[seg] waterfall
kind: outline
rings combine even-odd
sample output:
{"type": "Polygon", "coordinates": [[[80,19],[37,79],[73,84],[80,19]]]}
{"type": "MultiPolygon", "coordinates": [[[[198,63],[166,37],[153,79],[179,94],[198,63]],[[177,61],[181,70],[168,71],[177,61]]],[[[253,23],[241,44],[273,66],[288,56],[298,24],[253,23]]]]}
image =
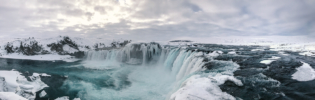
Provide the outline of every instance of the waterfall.
{"type": "Polygon", "coordinates": [[[166,59],[164,63],[165,70],[166,69],[171,70],[171,69],[173,65],[174,61],[178,55],[180,50],[180,48],[175,49],[171,50],[166,59]]]}
{"type": "Polygon", "coordinates": [[[143,54],[142,66],[145,66],[147,61],[147,49],[148,49],[146,45],[144,44],[141,45],[142,56],[143,54]]]}
{"type": "Polygon", "coordinates": [[[108,53],[109,52],[105,50],[103,51],[88,51],[87,54],[87,58],[85,59],[90,60],[104,60],[108,57],[106,57],[108,53]]]}
{"type": "Polygon", "coordinates": [[[96,60],[103,61],[101,60],[111,61],[115,60],[119,62],[122,62],[130,64],[142,64],[142,66],[148,66],[154,64],[155,64],[160,67],[163,67],[171,73],[172,77],[176,78],[178,80],[182,79],[182,78],[195,72],[203,70],[204,63],[203,61],[205,57],[203,56],[204,52],[199,52],[188,50],[184,48],[162,48],[159,44],[155,43],[141,43],[139,44],[130,44],[123,48],[119,49],[106,50],[94,51],[89,51],[85,54],[87,54],[86,59],[89,60],[96,60]]]}

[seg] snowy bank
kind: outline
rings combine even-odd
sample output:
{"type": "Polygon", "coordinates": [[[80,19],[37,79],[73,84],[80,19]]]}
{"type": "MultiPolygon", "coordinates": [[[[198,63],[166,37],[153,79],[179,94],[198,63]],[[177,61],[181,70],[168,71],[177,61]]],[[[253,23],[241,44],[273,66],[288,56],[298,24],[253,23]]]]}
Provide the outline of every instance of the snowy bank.
{"type": "MultiPolygon", "coordinates": [[[[41,90],[46,87],[49,87],[44,83],[42,82],[39,76],[39,74],[34,73],[33,76],[30,77],[31,81],[29,81],[23,76],[18,72],[16,71],[0,71],[0,78],[3,78],[1,83],[3,83],[4,84],[0,84],[0,92],[11,92],[21,96],[27,99],[35,99],[36,95],[36,92],[41,90]]],[[[4,100],[6,100],[5,98],[4,100]]]]}
{"type": "Polygon", "coordinates": [[[35,55],[29,56],[16,53],[11,54],[5,55],[0,56],[0,58],[18,59],[36,60],[45,61],[51,61],[60,60],[68,62],[78,61],[76,60],[79,60],[74,57],[69,55],[65,55],[51,54],[39,55],[35,55]]]}

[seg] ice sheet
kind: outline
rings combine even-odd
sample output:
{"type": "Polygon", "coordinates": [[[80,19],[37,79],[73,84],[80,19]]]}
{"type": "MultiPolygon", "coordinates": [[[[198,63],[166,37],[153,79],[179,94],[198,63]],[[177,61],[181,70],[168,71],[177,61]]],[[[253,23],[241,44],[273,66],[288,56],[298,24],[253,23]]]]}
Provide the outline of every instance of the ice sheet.
{"type": "Polygon", "coordinates": [[[309,81],[315,79],[315,72],[314,70],[308,63],[302,62],[304,64],[298,68],[297,67],[297,72],[296,72],[292,75],[292,79],[294,79],[300,81],[309,81]]]}

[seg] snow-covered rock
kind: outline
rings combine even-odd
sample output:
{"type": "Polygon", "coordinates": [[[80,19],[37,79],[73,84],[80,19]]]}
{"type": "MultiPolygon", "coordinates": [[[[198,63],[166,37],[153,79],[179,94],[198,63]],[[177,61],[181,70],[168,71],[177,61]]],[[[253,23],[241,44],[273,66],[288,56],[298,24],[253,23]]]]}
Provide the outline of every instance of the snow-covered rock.
{"type": "Polygon", "coordinates": [[[0,40],[0,57],[3,58],[21,59],[42,60],[58,60],[62,59],[66,61],[76,61],[70,58],[76,57],[79,58],[84,57],[84,52],[91,50],[97,49],[110,48],[118,48],[127,44],[131,42],[131,40],[119,41],[108,40],[99,38],[95,39],[85,38],[72,37],[64,36],[57,36],[59,37],[49,38],[24,38],[12,39],[8,39],[0,40]],[[45,57],[49,56],[49,58],[45,58],[45,57]]]}
{"type": "Polygon", "coordinates": [[[39,74],[35,74],[29,78],[31,78],[31,81],[28,81],[24,76],[20,75],[20,73],[16,71],[0,71],[0,77],[1,77],[5,80],[1,82],[4,84],[0,84],[0,87],[2,87],[2,91],[5,92],[11,92],[16,93],[16,94],[21,96],[27,99],[35,99],[36,95],[36,92],[41,90],[46,87],[49,87],[44,83],[42,82],[39,76],[39,74]]]}
{"type": "Polygon", "coordinates": [[[1,56],[0,57],[0,58],[4,58],[17,59],[21,59],[34,60],[49,61],[62,60],[64,61],[71,60],[75,61],[79,59],[74,58],[73,56],[67,55],[49,54],[41,55],[35,55],[29,56],[21,54],[15,53],[10,54],[1,56]]]}
{"type": "Polygon", "coordinates": [[[18,95],[13,92],[0,92],[0,100],[27,100],[27,99],[22,97],[18,95]]]}
{"type": "Polygon", "coordinates": [[[234,82],[238,85],[241,86],[243,85],[241,81],[231,76],[223,75],[218,75],[214,77],[202,77],[199,75],[194,75],[189,78],[182,84],[181,88],[171,95],[170,100],[236,100],[236,98],[231,95],[227,93],[222,91],[219,86],[219,85],[223,84],[226,80],[230,80],[234,82]]]}

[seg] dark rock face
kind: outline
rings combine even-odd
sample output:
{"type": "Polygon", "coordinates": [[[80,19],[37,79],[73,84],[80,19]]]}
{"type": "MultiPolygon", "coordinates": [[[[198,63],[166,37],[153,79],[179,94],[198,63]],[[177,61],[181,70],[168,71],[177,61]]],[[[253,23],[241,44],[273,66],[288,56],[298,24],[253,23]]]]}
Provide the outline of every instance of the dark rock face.
{"type": "Polygon", "coordinates": [[[78,58],[84,58],[85,56],[85,52],[81,51],[79,51],[77,52],[71,53],[70,55],[75,57],[78,58]]]}
{"type": "MultiPolygon", "coordinates": [[[[13,46],[13,43],[8,42],[4,47],[8,54],[11,53],[20,53],[24,55],[37,55],[48,54],[52,53],[48,51],[43,49],[43,45],[41,45],[35,40],[30,38],[23,41],[20,41],[20,46],[16,47],[13,46]]],[[[64,36],[63,39],[55,43],[52,43],[47,45],[50,49],[51,51],[56,52],[61,55],[69,55],[74,56],[78,58],[83,58],[84,56],[84,52],[79,50],[78,45],[68,37],[66,36],[64,36]],[[63,50],[63,46],[66,45],[67,45],[74,49],[78,50],[79,51],[72,53],[68,53],[67,51],[63,50]]],[[[85,47],[89,48],[88,46],[85,47]]]]}
{"type": "Polygon", "coordinates": [[[51,48],[49,49],[52,51],[54,51],[61,55],[69,54],[69,53],[63,50],[63,46],[65,45],[69,45],[70,47],[75,49],[78,50],[79,50],[78,47],[78,45],[68,37],[66,35],[65,37],[64,35],[63,40],[56,42],[58,43],[53,43],[46,45],[51,48]]]}
{"type": "Polygon", "coordinates": [[[5,45],[5,49],[7,52],[8,53],[22,53],[24,55],[31,55],[44,54],[48,52],[44,50],[43,49],[42,45],[39,45],[37,41],[35,40],[29,40],[29,44],[23,43],[21,40],[20,45],[21,46],[14,48],[12,43],[7,43],[7,45],[5,45]]]}

